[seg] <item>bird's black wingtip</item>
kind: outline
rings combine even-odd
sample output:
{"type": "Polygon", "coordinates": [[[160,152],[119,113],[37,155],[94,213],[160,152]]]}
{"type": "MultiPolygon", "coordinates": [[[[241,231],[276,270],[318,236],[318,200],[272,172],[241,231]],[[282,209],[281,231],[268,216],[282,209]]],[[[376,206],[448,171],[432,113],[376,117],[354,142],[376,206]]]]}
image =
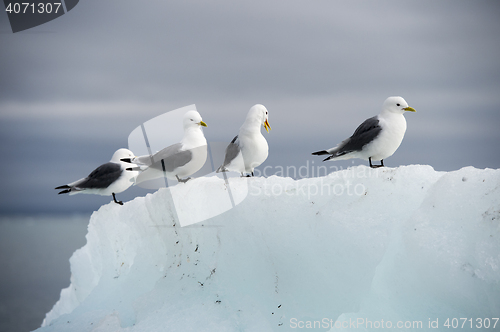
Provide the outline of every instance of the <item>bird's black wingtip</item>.
{"type": "Polygon", "coordinates": [[[71,191],[71,189],[68,189],[64,190],[58,193],[59,194],[63,194],[72,192],[71,191]]]}
{"type": "Polygon", "coordinates": [[[63,186],[59,186],[55,188],[56,190],[61,189],[70,189],[70,186],[66,185],[61,185],[63,186]]]}
{"type": "Polygon", "coordinates": [[[321,155],[330,154],[325,150],[320,150],[322,151],[313,152],[312,155],[321,155]]]}
{"type": "Polygon", "coordinates": [[[131,158],[122,158],[124,159],[120,159],[120,161],[128,163],[131,163],[131,158]]]}

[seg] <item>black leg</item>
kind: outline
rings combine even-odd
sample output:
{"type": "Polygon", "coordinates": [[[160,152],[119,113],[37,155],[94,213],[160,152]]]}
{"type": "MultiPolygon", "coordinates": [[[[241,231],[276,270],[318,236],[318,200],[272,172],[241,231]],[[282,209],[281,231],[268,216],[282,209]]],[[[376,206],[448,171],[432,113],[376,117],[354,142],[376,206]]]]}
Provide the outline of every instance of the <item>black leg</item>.
{"type": "Polygon", "coordinates": [[[381,160],[381,164],[379,165],[373,165],[371,159],[371,157],[369,157],[369,165],[371,168],[375,168],[384,167],[383,160],[381,160]]]}
{"type": "Polygon", "coordinates": [[[254,176],[254,172],[252,171],[251,175],[252,173],[252,178],[254,176]]]}
{"type": "Polygon", "coordinates": [[[176,174],[176,177],[179,183],[180,182],[185,183],[190,179],[192,178],[189,177],[185,179],[180,179],[176,174]]]}
{"type": "Polygon", "coordinates": [[[121,201],[117,201],[116,196],[115,198],[115,193],[112,193],[113,198],[115,203],[120,204],[118,205],[123,205],[123,202],[121,201]]]}

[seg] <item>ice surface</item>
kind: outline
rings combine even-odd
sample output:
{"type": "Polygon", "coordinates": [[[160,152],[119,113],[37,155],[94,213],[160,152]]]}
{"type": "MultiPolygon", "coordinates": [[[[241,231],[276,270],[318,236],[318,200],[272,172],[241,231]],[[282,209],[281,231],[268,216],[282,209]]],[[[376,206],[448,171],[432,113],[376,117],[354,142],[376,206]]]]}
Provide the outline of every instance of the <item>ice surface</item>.
{"type": "MultiPolygon", "coordinates": [[[[438,319],[441,330],[447,318],[492,318],[500,316],[500,170],[480,170],[470,167],[452,172],[436,172],[429,166],[414,165],[396,168],[371,169],[361,166],[333,173],[326,177],[297,180],[274,176],[267,178],[229,178],[232,193],[243,192],[247,195],[239,205],[208,220],[185,227],[179,225],[171,187],[121,205],[111,203],[102,207],[90,219],[86,245],[75,252],[70,261],[72,274],[70,287],[62,291],[60,299],[48,314],[40,331],[273,331],[306,329],[307,324],[328,330],[343,326],[342,330],[373,330],[369,325],[349,326],[349,322],[392,323],[421,321],[423,329],[438,319]]],[[[210,209],[203,197],[213,197],[211,192],[218,177],[191,179],[180,192],[195,211],[198,204],[210,209]]]]}

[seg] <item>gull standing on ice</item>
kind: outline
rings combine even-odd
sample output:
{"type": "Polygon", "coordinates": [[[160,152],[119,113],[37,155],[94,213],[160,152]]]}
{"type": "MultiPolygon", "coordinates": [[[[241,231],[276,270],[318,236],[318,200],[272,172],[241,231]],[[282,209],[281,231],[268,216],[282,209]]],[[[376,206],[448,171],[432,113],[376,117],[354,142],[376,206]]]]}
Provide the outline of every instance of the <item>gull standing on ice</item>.
{"type": "Polygon", "coordinates": [[[133,158],[134,154],[130,150],[122,148],[116,151],[109,162],[102,165],[97,168],[86,177],[71,183],[54,188],[57,189],[65,189],[57,194],[63,194],[68,193],[72,195],[80,193],[89,194],[94,194],[106,196],[112,195],[114,202],[120,205],[124,205],[122,201],[117,201],[115,195],[124,191],[134,184],[135,177],[138,175],[138,171],[129,170],[125,170],[132,165],[120,160],[124,158],[133,158]]]}
{"type": "Polygon", "coordinates": [[[261,133],[260,126],[263,125],[268,133],[271,128],[268,121],[268,111],[263,105],[257,104],[252,107],[248,113],[245,121],[241,127],[238,134],[230,143],[226,149],[225,158],[223,164],[218,168],[217,172],[233,171],[240,172],[242,176],[244,172],[253,174],[254,168],[262,164],[268,158],[268,145],[266,140],[261,133]]]}
{"type": "Polygon", "coordinates": [[[149,155],[140,156],[133,159],[123,159],[123,161],[131,162],[137,165],[136,169],[144,169],[137,178],[137,182],[149,180],[166,176],[184,183],[188,181],[190,177],[183,179],[182,178],[193,174],[199,170],[205,164],[207,156],[207,142],[202,131],[201,126],[207,127],[206,123],[202,121],[201,115],[196,111],[192,110],[187,112],[183,118],[184,136],[180,143],[173,144],[163,149],[151,156],[149,155]]]}
{"type": "Polygon", "coordinates": [[[393,155],[400,145],[402,141],[407,127],[405,118],[402,114],[406,111],[416,112],[413,108],[408,106],[407,102],[401,97],[390,97],[385,100],[380,114],[366,120],[357,128],[352,136],[343,141],[335,147],[325,150],[314,152],[313,155],[331,155],[322,161],[326,161],[331,159],[340,160],[355,158],[360,158],[369,161],[369,166],[373,168],[384,167],[383,160],[393,155]],[[381,165],[373,165],[372,161],[381,161],[381,165]]]}

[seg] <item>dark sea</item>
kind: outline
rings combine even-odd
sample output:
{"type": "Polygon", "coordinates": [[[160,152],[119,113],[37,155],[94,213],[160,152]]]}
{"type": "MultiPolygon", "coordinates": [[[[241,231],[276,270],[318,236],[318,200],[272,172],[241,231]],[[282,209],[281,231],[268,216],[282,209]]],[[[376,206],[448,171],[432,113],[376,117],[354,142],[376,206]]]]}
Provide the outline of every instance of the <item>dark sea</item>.
{"type": "Polygon", "coordinates": [[[66,215],[8,216],[0,216],[0,332],[23,332],[35,330],[40,327],[45,316],[59,299],[61,290],[69,286],[71,274],[69,260],[74,251],[86,244],[87,227],[90,217],[89,215],[66,215]]]}

